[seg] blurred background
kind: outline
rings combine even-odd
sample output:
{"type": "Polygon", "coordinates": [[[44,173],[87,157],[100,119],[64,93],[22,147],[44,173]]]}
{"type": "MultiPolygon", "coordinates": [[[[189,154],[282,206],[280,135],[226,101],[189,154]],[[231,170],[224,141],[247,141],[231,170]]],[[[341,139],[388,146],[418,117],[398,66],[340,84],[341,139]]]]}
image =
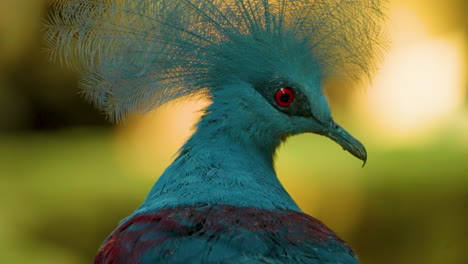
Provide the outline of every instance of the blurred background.
{"type": "MultiPolygon", "coordinates": [[[[339,87],[347,84],[333,84],[328,91],[335,118],[365,144],[370,155],[366,168],[361,168],[361,163],[330,140],[313,135],[302,135],[291,138],[279,151],[277,166],[280,179],[304,211],[320,219],[336,231],[356,249],[363,264],[415,264],[459,264],[467,262],[468,234],[468,25],[466,0],[389,0],[387,25],[390,44],[373,84],[344,93],[339,87]]],[[[79,96],[78,74],[49,61],[44,50],[41,25],[48,12],[48,0],[1,0],[0,5],[0,209],[0,263],[51,263],[70,264],[91,263],[100,244],[122,218],[130,214],[142,201],[157,178],[174,157],[173,155],[191,133],[191,127],[198,117],[197,110],[208,102],[186,101],[168,105],[143,117],[134,118],[124,125],[110,125],[103,114],[96,110],[79,96]]]]}

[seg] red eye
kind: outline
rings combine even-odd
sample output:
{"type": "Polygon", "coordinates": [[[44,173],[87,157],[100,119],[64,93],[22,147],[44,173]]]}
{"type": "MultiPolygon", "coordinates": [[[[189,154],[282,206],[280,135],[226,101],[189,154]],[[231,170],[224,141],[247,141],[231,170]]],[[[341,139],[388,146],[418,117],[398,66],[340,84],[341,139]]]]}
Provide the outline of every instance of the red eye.
{"type": "Polygon", "coordinates": [[[278,90],[275,95],[275,100],[278,105],[282,107],[286,107],[290,105],[294,100],[294,94],[292,89],[290,88],[282,88],[278,90]]]}

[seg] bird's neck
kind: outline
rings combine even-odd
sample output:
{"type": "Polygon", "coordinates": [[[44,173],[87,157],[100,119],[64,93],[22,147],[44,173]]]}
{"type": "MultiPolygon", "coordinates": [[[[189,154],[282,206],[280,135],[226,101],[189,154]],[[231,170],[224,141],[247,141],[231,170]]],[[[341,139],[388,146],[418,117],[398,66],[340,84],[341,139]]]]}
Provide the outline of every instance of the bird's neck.
{"type": "Polygon", "coordinates": [[[273,158],[277,147],[280,143],[280,138],[273,137],[269,131],[256,128],[257,123],[250,123],[249,114],[244,114],[244,120],[237,120],[227,112],[222,112],[218,106],[212,105],[199,123],[197,130],[182,148],[178,157],[166,170],[154,186],[143,205],[139,210],[148,211],[170,206],[187,205],[200,203],[215,204],[227,204],[237,206],[270,209],[286,209],[300,211],[296,204],[285,190],[279,181],[274,170],[273,158]]]}
{"type": "Polygon", "coordinates": [[[225,112],[212,111],[211,109],[217,107],[212,105],[207,111],[208,112],[197,125],[197,129],[193,136],[190,138],[182,148],[180,158],[186,152],[205,153],[214,155],[220,158],[226,157],[225,162],[230,163],[228,159],[242,159],[242,165],[253,163],[258,167],[268,170],[270,174],[274,174],[274,157],[276,150],[281,142],[280,136],[276,137],[267,129],[263,128],[255,118],[248,117],[249,113],[242,115],[225,112]],[[241,115],[241,118],[236,117],[241,115]]]}

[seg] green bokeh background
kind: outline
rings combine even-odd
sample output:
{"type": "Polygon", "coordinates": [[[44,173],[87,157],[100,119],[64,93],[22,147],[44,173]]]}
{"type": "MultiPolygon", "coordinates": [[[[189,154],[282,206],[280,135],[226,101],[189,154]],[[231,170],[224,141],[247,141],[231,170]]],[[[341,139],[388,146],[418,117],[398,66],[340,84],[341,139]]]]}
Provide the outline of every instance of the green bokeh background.
{"type": "MultiPolygon", "coordinates": [[[[133,168],[130,150],[127,165],[121,142],[127,141],[120,131],[129,127],[108,124],[104,116],[81,99],[78,94],[78,75],[48,61],[41,38],[41,22],[48,12],[48,3],[44,0],[3,0],[0,4],[0,207],[0,263],[22,264],[27,263],[69,264],[90,263],[103,239],[113,230],[118,222],[133,211],[142,201],[154,182],[172,158],[173,149],[164,151],[149,165],[153,168],[150,173],[133,168]]],[[[370,158],[364,170],[355,159],[324,138],[311,135],[293,137],[282,147],[277,160],[279,178],[305,211],[320,219],[341,235],[358,253],[363,264],[405,264],[423,263],[434,264],[459,264],[467,262],[468,233],[468,129],[461,130],[460,123],[468,124],[467,103],[457,119],[447,118],[446,124],[425,144],[400,144],[395,148],[383,147],[375,138],[366,144],[370,158]]],[[[396,4],[417,10],[422,7],[421,15],[427,19],[445,20],[443,24],[437,24],[431,29],[435,32],[462,31],[468,44],[466,11],[468,4],[465,0],[431,1],[414,0],[402,1],[394,0],[396,4]]],[[[367,129],[345,114],[347,105],[333,102],[347,102],[345,98],[333,94],[332,106],[346,122],[346,127],[360,135],[366,135],[367,129]]]]}

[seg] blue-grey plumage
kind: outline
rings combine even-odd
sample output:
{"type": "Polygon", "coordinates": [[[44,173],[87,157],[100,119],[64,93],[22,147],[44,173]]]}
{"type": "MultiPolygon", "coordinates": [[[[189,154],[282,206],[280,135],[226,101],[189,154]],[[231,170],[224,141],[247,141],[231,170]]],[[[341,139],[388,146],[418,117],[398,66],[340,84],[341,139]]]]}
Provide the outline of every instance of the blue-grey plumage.
{"type": "Polygon", "coordinates": [[[130,111],[145,112],[175,98],[213,89],[224,83],[234,80],[250,81],[266,79],[272,74],[290,78],[295,82],[310,84],[306,87],[312,92],[322,89],[319,84],[311,83],[309,79],[331,75],[342,75],[357,77],[362,73],[369,74],[375,69],[371,61],[375,56],[381,41],[380,21],[382,17],[380,0],[172,0],[124,0],[118,1],[96,0],[75,0],[71,1],[57,1],[54,14],[48,24],[46,38],[50,45],[52,58],[76,67],[83,71],[84,95],[109,114],[111,120],[120,120],[130,111]]]}
{"type": "MultiPolygon", "coordinates": [[[[114,120],[121,120],[130,112],[146,112],[166,102],[184,96],[205,95],[212,100],[194,134],[181,149],[177,158],[158,180],[145,201],[107,240],[96,263],[124,263],[131,260],[137,263],[152,263],[154,254],[161,254],[163,248],[176,253],[178,248],[191,248],[206,257],[214,248],[225,248],[220,253],[240,255],[234,259],[255,260],[260,263],[280,263],[282,255],[276,251],[266,256],[238,249],[251,237],[262,241],[257,245],[262,247],[286,237],[287,233],[305,229],[308,236],[301,241],[284,242],[285,246],[293,248],[285,259],[294,260],[298,263],[358,263],[353,254],[348,254],[349,248],[330,231],[328,238],[333,244],[321,244],[314,237],[320,233],[308,224],[312,220],[299,217],[303,222],[294,220],[295,229],[284,223],[285,215],[303,214],[277,179],[273,164],[275,151],[281,142],[291,135],[310,132],[326,136],[335,141],[352,154],[365,162],[367,155],[363,145],[334,122],[323,89],[324,79],[340,76],[356,79],[372,74],[382,38],[380,21],[383,17],[380,0],[75,0],[63,3],[57,2],[48,26],[47,38],[50,44],[52,57],[76,67],[83,72],[83,93],[114,120]],[[249,233],[249,228],[234,221],[231,228],[224,226],[211,235],[222,238],[220,244],[207,243],[208,247],[193,247],[191,240],[195,234],[184,229],[188,221],[197,227],[208,221],[218,228],[225,219],[213,217],[197,222],[189,217],[200,210],[199,204],[206,204],[211,212],[231,207],[233,217],[245,217],[240,222],[271,218],[276,228],[270,229],[267,238],[249,233]],[[118,248],[132,249],[139,241],[156,241],[145,249],[150,249],[151,260],[136,259],[118,248]],[[170,235],[165,235],[162,243],[156,234],[152,239],[142,233],[135,237],[132,232],[136,219],[147,217],[142,228],[162,234],[169,230],[170,235]],[[184,208],[192,208],[186,217],[167,225],[168,217],[179,216],[184,208]],[[171,209],[177,211],[164,214],[160,212],[171,209]],[[307,262],[299,256],[312,256],[307,262]],[[241,213],[253,209],[252,215],[241,213]],[[183,233],[174,236],[176,228],[183,233]],[[133,244],[125,244],[129,237],[133,244]]],[[[206,242],[208,232],[202,231],[199,238],[206,242]]]]}

